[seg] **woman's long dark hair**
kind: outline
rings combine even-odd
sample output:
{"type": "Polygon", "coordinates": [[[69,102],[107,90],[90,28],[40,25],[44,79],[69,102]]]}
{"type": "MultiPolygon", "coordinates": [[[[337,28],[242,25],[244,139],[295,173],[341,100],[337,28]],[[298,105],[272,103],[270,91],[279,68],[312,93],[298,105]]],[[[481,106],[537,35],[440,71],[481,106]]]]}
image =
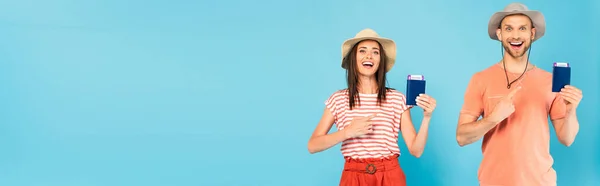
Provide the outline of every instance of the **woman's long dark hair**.
{"type": "MultiPolygon", "coordinates": [[[[343,63],[345,63],[347,71],[346,70],[348,92],[349,94],[349,109],[352,110],[356,104],[360,105],[360,99],[358,93],[359,77],[358,66],[356,56],[358,43],[353,46],[348,55],[344,59],[343,63]]],[[[378,69],[375,74],[376,79],[378,88],[377,95],[377,106],[381,105],[382,102],[386,100],[386,93],[389,88],[386,87],[386,69],[388,61],[387,60],[386,53],[380,43],[378,43],[380,50],[380,63],[378,69]]]]}

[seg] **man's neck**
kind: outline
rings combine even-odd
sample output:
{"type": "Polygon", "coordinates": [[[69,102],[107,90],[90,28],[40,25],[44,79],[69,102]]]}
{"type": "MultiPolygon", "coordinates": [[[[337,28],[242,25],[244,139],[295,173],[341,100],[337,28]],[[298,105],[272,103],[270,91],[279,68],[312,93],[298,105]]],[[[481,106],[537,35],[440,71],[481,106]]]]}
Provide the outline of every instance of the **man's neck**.
{"type": "Polygon", "coordinates": [[[533,68],[533,65],[529,64],[528,63],[528,54],[522,55],[524,56],[514,58],[512,56],[505,52],[505,54],[503,60],[505,64],[501,64],[508,72],[515,73],[523,73],[525,70],[525,68],[529,69],[533,68]]]}
{"type": "Polygon", "coordinates": [[[359,85],[359,92],[365,94],[373,94],[377,93],[378,89],[377,81],[376,81],[374,77],[360,77],[358,87],[359,85]]]}

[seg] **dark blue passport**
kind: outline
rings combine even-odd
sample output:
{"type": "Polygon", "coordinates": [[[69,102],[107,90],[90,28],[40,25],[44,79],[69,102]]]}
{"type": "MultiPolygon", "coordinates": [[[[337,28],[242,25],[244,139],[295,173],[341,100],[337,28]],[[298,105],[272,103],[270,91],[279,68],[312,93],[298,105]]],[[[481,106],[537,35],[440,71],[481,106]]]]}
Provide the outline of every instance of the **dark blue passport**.
{"type": "Polygon", "coordinates": [[[424,94],[426,89],[426,82],[423,75],[408,75],[407,83],[406,96],[406,104],[411,106],[415,106],[416,104],[416,99],[420,94],[424,94]]]}
{"type": "Polygon", "coordinates": [[[567,85],[571,85],[570,84],[571,69],[568,63],[565,63],[555,62],[553,67],[552,86],[552,92],[560,92],[562,88],[563,88],[567,85]]]}

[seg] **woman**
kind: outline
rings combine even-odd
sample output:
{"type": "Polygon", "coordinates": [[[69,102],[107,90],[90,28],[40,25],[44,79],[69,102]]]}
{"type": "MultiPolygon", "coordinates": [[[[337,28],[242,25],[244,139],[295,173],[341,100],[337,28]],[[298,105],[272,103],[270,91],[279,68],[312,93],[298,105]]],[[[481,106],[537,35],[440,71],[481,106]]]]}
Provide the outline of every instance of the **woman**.
{"type": "Polygon", "coordinates": [[[428,128],[431,115],[436,106],[436,100],[427,95],[420,95],[417,99],[417,105],[424,109],[424,116],[419,133],[416,133],[404,95],[396,90],[385,87],[386,73],[394,66],[396,54],[396,47],[394,41],[379,37],[377,33],[369,28],[358,33],[355,37],[344,42],[342,46],[342,68],[347,69],[347,89],[337,91],[326,100],[326,107],[322,116],[308,143],[308,147],[310,154],[320,152],[342,142],[341,151],[346,160],[339,185],[347,186],[362,185],[374,186],[378,185],[393,186],[407,185],[405,176],[398,162],[400,151],[397,143],[400,130],[410,153],[417,158],[422,155],[426,141],[428,128]],[[338,131],[330,134],[327,133],[335,122],[338,131]]]}

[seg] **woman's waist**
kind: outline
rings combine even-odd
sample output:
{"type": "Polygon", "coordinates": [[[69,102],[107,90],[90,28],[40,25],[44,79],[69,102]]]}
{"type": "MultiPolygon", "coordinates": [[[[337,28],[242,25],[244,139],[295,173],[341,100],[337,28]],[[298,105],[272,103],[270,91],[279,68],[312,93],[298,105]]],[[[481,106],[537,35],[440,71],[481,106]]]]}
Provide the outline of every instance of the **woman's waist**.
{"type": "Polygon", "coordinates": [[[392,154],[387,156],[373,157],[350,157],[346,156],[345,159],[344,171],[352,171],[368,173],[373,173],[379,171],[386,171],[395,169],[400,168],[398,158],[400,154],[392,154]]]}

